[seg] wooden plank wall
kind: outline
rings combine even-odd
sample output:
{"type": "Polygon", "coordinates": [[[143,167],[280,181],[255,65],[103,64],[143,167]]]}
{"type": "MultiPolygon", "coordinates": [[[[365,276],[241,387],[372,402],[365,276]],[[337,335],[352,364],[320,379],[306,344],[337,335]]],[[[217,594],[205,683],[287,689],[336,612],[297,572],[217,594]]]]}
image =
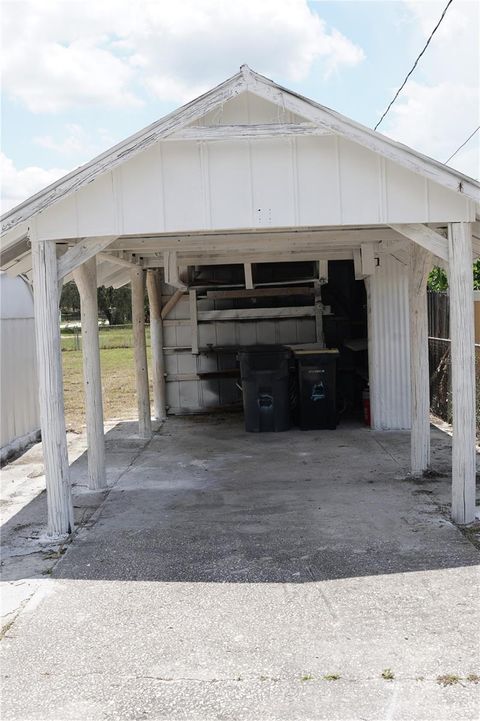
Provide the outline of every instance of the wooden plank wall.
{"type": "MultiPolygon", "coordinates": [[[[315,318],[293,318],[246,321],[221,321],[203,322],[198,324],[199,355],[193,355],[191,349],[190,299],[187,292],[164,321],[164,335],[167,399],[170,414],[192,413],[227,406],[241,402],[241,393],[236,384],[239,380],[232,378],[198,379],[197,372],[214,372],[236,367],[236,353],[218,354],[203,351],[208,346],[250,345],[270,343],[274,344],[316,342],[315,318]]],[[[198,311],[233,308],[232,299],[201,299],[198,303],[198,311]]],[[[163,283],[162,290],[162,306],[166,303],[175,290],[163,283]]]]}

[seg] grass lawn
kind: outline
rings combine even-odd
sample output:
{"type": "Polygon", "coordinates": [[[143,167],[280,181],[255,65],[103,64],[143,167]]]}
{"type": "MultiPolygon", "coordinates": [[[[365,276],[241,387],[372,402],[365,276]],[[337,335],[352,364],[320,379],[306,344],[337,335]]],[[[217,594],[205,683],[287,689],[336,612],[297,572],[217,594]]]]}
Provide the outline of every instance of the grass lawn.
{"type": "MultiPolygon", "coordinates": [[[[135,379],[133,348],[125,348],[100,349],[102,377],[104,412],[104,419],[135,417],[137,413],[136,406],[135,379]]],[[[81,351],[70,351],[62,353],[64,381],[65,405],[66,424],[68,429],[77,431],[81,430],[85,423],[84,397],[83,390],[83,368],[81,351]]]]}
{"type": "MultiPolygon", "coordinates": [[[[99,343],[101,349],[114,349],[129,348],[133,346],[133,334],[131,326],[101,326],[99,329],[99,343]]],[[[63,329],[61,335],[61,343],[62,351],[75,351],[81,349],[81,339],[78,334],[72,329],[63,329]]],[[[148,323],[145,329],[147,347],[150,343],[150,329],[148,323]]]]}

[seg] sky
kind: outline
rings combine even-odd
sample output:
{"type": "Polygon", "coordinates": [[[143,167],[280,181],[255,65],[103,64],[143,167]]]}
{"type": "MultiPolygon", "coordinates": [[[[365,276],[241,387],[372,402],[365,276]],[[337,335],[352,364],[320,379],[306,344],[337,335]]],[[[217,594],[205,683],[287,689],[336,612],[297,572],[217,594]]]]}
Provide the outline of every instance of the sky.
{"type": "MultiPolygon", "coordinates": [[[[1,205],[3,213],[66,173],[236,73],[242,64],[367,126],[373,128],[407,74],[439,18],[448,0],[145,0],[1,0],[1,205]]],[[[441,25],[415,71],[378,130],[443,163],[480,123],[478,38],[480,30],[480,3],[475,0],[453,0],[441,25]]],[[[480,171],[480,131],[449,164],[476,179],[480,171]]]]}

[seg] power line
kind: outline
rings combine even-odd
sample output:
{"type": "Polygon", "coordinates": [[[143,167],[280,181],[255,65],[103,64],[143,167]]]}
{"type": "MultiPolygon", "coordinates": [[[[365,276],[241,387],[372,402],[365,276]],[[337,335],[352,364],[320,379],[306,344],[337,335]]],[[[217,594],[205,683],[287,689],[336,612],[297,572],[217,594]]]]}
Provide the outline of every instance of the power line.
{"type": "Polygon", "coordinates": [[[447,164],[469,141],[480,129],[479,125],[468,137],[455,151],[445,162],[444,160],[444,164],[447,164]]]}
{"type": "Polygon", "coordinates": [[[415,61],[411,69],[405,78],[402,84],[391,101],[373,130],[376,130],[383,120],[396,100],[402,90],[406,84],[409,78],[414,71],[417,66],[418,62],[425,52],[433,36],[437,30],[441,23],[447,11],[453,0],[449,0],[443,11],[439,20],[430,35],[425,45],[415,61]]]}

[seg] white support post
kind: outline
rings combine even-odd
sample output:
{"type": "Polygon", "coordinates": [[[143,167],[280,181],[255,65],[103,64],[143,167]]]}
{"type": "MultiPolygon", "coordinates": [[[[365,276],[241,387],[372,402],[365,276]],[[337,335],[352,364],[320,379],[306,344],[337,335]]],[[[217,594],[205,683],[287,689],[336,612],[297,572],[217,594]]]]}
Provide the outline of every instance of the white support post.
{"type": "Polygon", "coordinates": [[[199,355],[199,342],[198,321],[197,298],[196,290],[192,288],[189,292],[189,307],[190,311],[191,331],[191,337],[192,355],[199,355]]]}
{"type": "Polygon", "coordinates": [[[105,447],[102,391],[98,326],[97,279],[96,258],[93,257],[74,270],[73,275],[80,294],[82,341],[84,385],[88,454],[88,483],[91,490],[106,488],[105,447]]]}
{"type": "Polygon", "coordinates": [[[319,271],[319,280],[322,285],[328,283],[328,260],[320,260],[318,261],[319,271]]]}
{"type": "Polygon", "coordinates": [[[73,532],[74,523],[65,425],[58,297],[57,262],[55,241],[43,241],[31,236],[35,311],[35,325],[38,372],[40,417],[42,434],[42,444],[46,479],[48,518],[48,535],[58,539],[73,532]]]}
{"type": "Polygon", "coordinates": [[[475,519],[476,448],[476,412],[474,322],[471,224],[459,222],[449,224],[448,231],[451,355],[453,430],[452,465],[452,519],[461,524],[467,524],[475,519]]]}
{"type": "Polygon", "coordinates": [[[374,274],[375,270],[375,261],[373,244],[369,243],[361,244],[360,250],[361,252],[361,270],[364,277],[374,274]]]}
{"type": "Polygon", "coordinates": [[[145,331],[144,302],[144,293],[145,289],[144,278],[144,272],[142,268],[135,269],[131,271],[132,317],[136,381],[137,398],[139,422],[139,437],[144,438],[150,438],[152,434],[147,361],[145,331]]]}
{"type": "Polygon", "coordinates": [[[150,336],[152,356],[153,411],[154,418],[162,421],[166,419],[166,395],[165,372],[165,362],[163,346],[163,324],[161,312],[161,293],[159,271],[155,270],[147,270],[147,289],[149,301],[150,313],[150,336]]]}
{"type": "Polygon", "coordinates": [[[363,280],[364,276],[362,268],[362,259],[361,252],[360,248],[353,248],[353,254],[354,272],[355,280],[363,280]]]}
{"type": "Polygon", "coordinates": [[[253,283],[252,264],[250,263],[244,263],[245,288],[248,289],[252,290],[254,287],[253,283]]]}
{"type": "Polygon", "coordinates": [[[432,266],[432,255],[418,244],[412,242],[410,252],[409,277],[409,294],[410,360],[411,392],[411,472],[415,475],[421,475],[430,466],[430,407],[429,384],[428,341],[427,287],[428,276],[432,266]]]}

